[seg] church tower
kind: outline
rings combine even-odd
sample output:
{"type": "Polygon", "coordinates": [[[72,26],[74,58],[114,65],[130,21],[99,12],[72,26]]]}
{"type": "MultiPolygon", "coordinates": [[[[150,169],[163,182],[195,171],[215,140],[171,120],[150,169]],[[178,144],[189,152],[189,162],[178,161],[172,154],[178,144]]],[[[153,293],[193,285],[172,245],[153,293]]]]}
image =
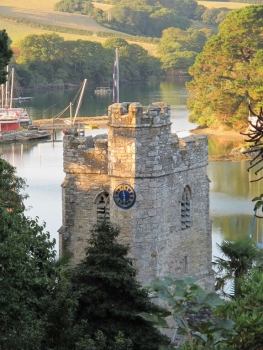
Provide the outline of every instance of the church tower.
{"type": "Polygon", "coordinates": [[[78,138],[70,135],[64,136],[64,169],[66,176],[62,185],[63,191],[63,224],[60,230],[60,251],[70,251],[73,263],[81,259],[90,228],[97,221],[107,218],[119,225],[121,229],[120,242],[130,245],[130,253],[138,272],[138,278],[143,284],[150,283],[154,278],[172,274],[179,276],[194,275],[203,287],[212,289],[213,275],[211,268],[212,253],[211,230],[211,221],[209,217],[209,181],[206,174],[207,158],[207,137],[198,135],[192,135],[179,140],[176,134],[171,134],[170,107],[162,102],[151,104],[145,112],[140,103],[117,103],[109,106],[109,118],[108,135],[100,135],[96,137],[78,138]]]}

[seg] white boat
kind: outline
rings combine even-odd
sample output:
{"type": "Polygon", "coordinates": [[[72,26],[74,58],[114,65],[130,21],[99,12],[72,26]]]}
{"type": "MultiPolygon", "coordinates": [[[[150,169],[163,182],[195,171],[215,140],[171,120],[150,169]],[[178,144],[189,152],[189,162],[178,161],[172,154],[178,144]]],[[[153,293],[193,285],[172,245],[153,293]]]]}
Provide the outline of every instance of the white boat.
{"type": "MultiPolygon", "coordinates": [[[[25,108],[18,107],[13,107],[13,103],[14,75],[14,69],[12,69],[11,80],[11,87],[9,92],[9,85],[8,80],[4,86],[2,84],[2,106],[0,109],[0,131],[4,131],[17,130],[21,126],[27,126],[32,124],[32,121],[27,112],[25,108]]],[[[8,67],[7,70],[8,72],[8,67]]]]}
{"type": "Polygon", "coordinates": [[[107,94],[112,93],[112,89],[109,88],[111,87],[105,87],[101,86],[103,87],[96,87],[95,91],[94,89],[95,94],[107,94]]]}

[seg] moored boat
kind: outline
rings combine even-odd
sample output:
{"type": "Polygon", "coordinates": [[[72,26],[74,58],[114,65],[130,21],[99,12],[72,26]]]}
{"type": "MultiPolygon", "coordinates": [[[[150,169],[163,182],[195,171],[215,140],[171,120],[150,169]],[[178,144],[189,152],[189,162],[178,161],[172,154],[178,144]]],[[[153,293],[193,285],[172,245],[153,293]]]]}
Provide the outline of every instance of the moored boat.
{"type": "Polygon", "coordinates": [[[5,85],[6,86],[2,86],[2,106],[0,109],[0,131],[6,131],[17,130],[21,126],[27,126],[32,124],[32,121],[27,112],[25,108],[18,107],[13,107],[13,92],[14,86],[13,88],[14,82],[14,69],[12,69],[12,75],[11,73],[12,81],[10,91],[9,90],[9,85],[8,80],[5,85]],[[4,89],[5,91],[5,99],[4,96],[4,89]]]}
{"type": "Polygon", "coordinates": [[[110,87],[96,87],[95,91],[94,89],[95,94],[108,94],[112,92],[112,88],[111,90],[110,87]]]}

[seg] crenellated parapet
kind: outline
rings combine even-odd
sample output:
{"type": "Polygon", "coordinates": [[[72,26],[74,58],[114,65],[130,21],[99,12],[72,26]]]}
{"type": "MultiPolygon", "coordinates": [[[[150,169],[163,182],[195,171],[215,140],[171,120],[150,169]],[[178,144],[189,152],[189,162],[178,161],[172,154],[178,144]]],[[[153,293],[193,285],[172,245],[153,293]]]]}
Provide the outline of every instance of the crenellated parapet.
{"type": "Polygon", "coordinates": [[[171,132],[170,106],[162,102],[151,103],[145,110],[139,102],[113,103],[108,109],[109,121],[108,134],[83,137],[64,135],[64,163],[65,179],[62,185],[63,211],[63,222],[60,232],[60,252],[70,252],[72,262],[76,263],[83,257],[90,230],[94,223],[107,218],[121,226],[120,242],[129,245],[131,257],[138,272],[137,278],[143,283],[148,284],[156,277],[172,274],[179,276],[189,275],[196,276],[199,282],[213,289],[213,272],[211,272],[212,247],[211,232],[211,222],[209,216],[209,182],[206,172],[208,159],[207,136],[191,134],[182,138],[171,132]]]}
{"type": "Polygon", "coordinates": [[[191,134],[192,135],[179,139],[177,135],[171,133],[170,110],[170,106],[161,102],[151,103],[145,113],[140,103],[130,103],[115,103],[109,107],[109,138],[107,134],[102,135],[83,137],[76,137],[72,135],[66,135],[64,138],[64,171],[67,173],[91,173],[95,174],[102,173],[121,177],[130,176],[131,173],[136,177],[157,177],[183,170],[207,165],[208,159],[207,136],[191,134]]]}
{"type": "Polygon", "coordinates": [[[208,138],[204,135],[200,135],[192,134],[186,137],[178,139],[179,144],[180,154],[179,160],[177,164],[179,166],[174,170],[179,171],[185,169],[200,167],[205,167],[208,163],[208,138]]]}
{"type": "Polygon", "coordinates": [[[107,173],[108,169],[108,137],[105,133],[104,135],[99,135],[95,137],[90,136],[86,137],[76,137],[72,135],[68,135],[64,136],[64,143],[63,147],[64,151],[64,170],[67,174],[71,173],[76,174],[76,173],[89,174],[87,173],[94,174],[107,173]]]}
{"type": "Polygon", "coordinates": [[[137,102],[132,103],[128,102],[124,102],[122,103],[116,103],[108,107],[109,125],[115,126],[123,126],[130,127],[128,126],[141,127],[155,126],[157,127],[163,125],[171,125],[170,116],[170,106],[162,102],[157,102],[150,104],[145,113],[141,104],[137,102]]]}

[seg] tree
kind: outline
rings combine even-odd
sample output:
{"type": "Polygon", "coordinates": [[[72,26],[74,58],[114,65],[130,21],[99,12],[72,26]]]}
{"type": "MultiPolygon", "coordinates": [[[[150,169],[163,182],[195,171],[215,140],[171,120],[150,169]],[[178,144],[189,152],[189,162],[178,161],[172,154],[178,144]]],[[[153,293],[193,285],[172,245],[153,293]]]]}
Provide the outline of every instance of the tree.
{"type": "Polygon", "coordinates": [[[190,110],[190,121],[197,123],[201,126],[212,126],[216,127],[220,126],[239,128],[244,127],[247,123],[248,110],[247,105],[249,99],[258,109],[263,103],[262,76],[262,61],[261,61],[263,46],[262,37],[263,15],[263,6],[249,6],[238,10],[230,12],[224,21],[220,24],[218,34],[210,39],[206,44],[202,53],[198,55],[196,61],[189,71],[193,77],[192,81],[187,84],[187,87],[191,96],[188,101],[188,107],[190,110]]]}
{"type": "Polygon", "coordinates": [[[37,219],[31,219],[25,216],[23,212],[24,208],[23,201],[25,197],[21,191],[25,183],[23,179],[16,177],[14,168],[5,161],[0,158],[0,224],[0,321],[0,348],[5,350],[18,349],[39,349],[42,341],[43,321],[47,305],[42,303],[47,295],[51,295],[55,287],[57,280],[57,271],[54,264],[56,253],[54,249],[55,242],[50,240],[50,234],[44,232],[45,225],[39,226],[37,219]]]}
{"type": "MultiPolygon", "coordinates": [[[[147,289],[156,297],[166,302],[170,310],[167,314],[172,316],[178,329],[180,334],[186,335],[187,341],[179,348],[183,350],[220,349],[229,349],[225,345],[228,337],[233,334],[233,322],[226,319],[217,319],[212,315],[212,311],[225,303],[215,292],[207,292],[197,285],[192,277],[178,278],[169,274],[162,279],[156,278],[147,289]]],[[[169,327],[165,319],[156,315],[150,315],[144,312],[142,315],[145,319],[150,320],[156,325],[160,327],[169,327]]],[[[170,350],[174,348],[170,345],[167,347],[162,347],[163,350],[170,350]]],[[[176,341],[177,331],[174,337],[176,341]]]]}
{"type": "Polygon", "coordinates": [[[119,38],[114,38],[110,39],[107,39],[104,44],[104,47],[109,50],[109,55],[111,50],[112,64],[112,71],[113,69],[114,48],[119,47],[119,72],[120,80],[131,81],[139,81],[143,80],[152,75],[159,75],[160,71],[160,65],[158,59],[149,55],[147,51],[137,44],[133,44],[129,45],[127,41],[123,39],[119,38]]]}
{"type": "Polygon", "coordinates": [[[0,31],[0,84],[4,84],[6,81],[7,72],[6,71],[6,67],[8,64],[13,54],[13,53],[9,46],[10,45],[10,41],[6,31],[5,29],[4,29],[0,31]]]}
{"type": "Polygon", "coordinates": [[[262,337],[263,321],[262,317],[263,283],[263,278],[262,271],[254,270],[243,278],[240,288],[240,294],[235,298],[225,302],[222,307],[218,308],[216,312],[218,316],[230,319],[234,321],[234,329],[235,333],[228,340],[228,349],[237,350],[241,350],[262,349],[263,345],[262,337]]]}
{"type": "Polygon", "coordinates": [[[133,348],[139,350],[151,350],[158,349],[159,345],[169,343],[169,339],[152,326],[150,322],[143,319],[139,314],[141,312],[161,312],[160,308],[149,300],[148,293],[144,290],[140,289],[140,285],[135,279],[136,272],[132,265],[132,260],[127,257],[128,247],[118,243],[117,238],[119,234],[119,229],[114,225],[108,222],[103,222],[102,224],[95,226],[91,233],[91,237],[88,242],[89,246],[86,251],[86,256],[73,270],[70,279],[72,286],[72,295],[76,298],[78,305],[73,323],[78,330],[78,334],[87,335],[94,339],[96,335],[97,331],[101,331],[107,339],[107,346],[113,346],[115,338],[120,330],[125,338],[131,339],[133,348]]]}
{"type": "Polygon", "coordinates": [[[36,34],[29,35],[24,39],[19,42],[19,48],[21,52],[20,56],[17,61],[19,63],[42,62],[57,61],[63,57],[63,54],[61,50],[61,46],[64,40],[64,39],[57,34],[53,33],[46,33],[48,34],[34,35],[36,34]]]}
{"type": "Polygon", "coordinates": [[[221,245],[217,244],[217,246],[224,257],[216,257],[214,264],[218,270],[217,274],[218,274],[216,289],[219,290],[224,291],[224,288],[227,281],[231,281],[234,287],[232,295],[236,297],[240,294],[241,287],[243,282],[243,279],[255,265],[257,263],[262,265],[263,253],[250,238],[246,238],[233,241],[224,240],[221,245]]]}
{"type": "Polygon", "coordinates": [[[197,54],[201,52],[207,40],[206,35],[203,31],[194,29],[189,29],[185,31],[177,28],[169,28],[164,30],[158,46],[158,53],[162,63],[162,68],[166,70],[182,70],[187,71],[190,66],[194,63],[197,54]]]}

